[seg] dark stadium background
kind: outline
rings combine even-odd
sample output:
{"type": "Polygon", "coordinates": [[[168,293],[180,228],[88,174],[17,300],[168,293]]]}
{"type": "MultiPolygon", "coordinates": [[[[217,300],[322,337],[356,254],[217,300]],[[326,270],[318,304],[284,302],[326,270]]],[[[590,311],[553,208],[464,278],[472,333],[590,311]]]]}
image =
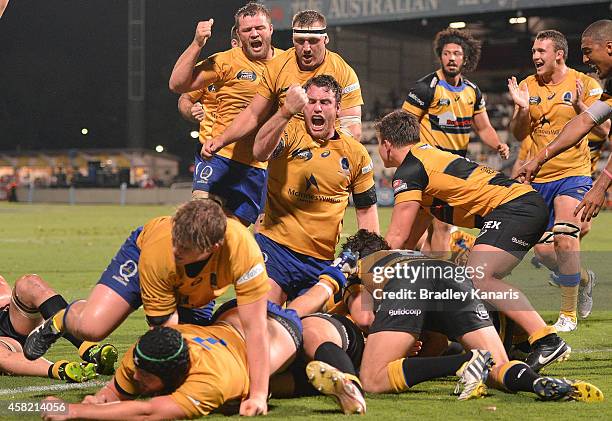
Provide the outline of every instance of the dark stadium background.
{"type": "MultiPolygon", "coordinates": [[[[0,151],[105,147],[119,148],[127,145],[127,0],[78,1],[74,0],[11,0],[0,24],[0,151]],[[87,127],[90,132],[88,136],[81,135],[81,127],[87,127]]],[[[245,2],[241,0],[206,1],[186,0],[146,0],[146,83],[144,148],[151,149],[160,143],[171,153],[181,157],[180,173],[186,174],[193,150],[193,141],[187,136],[193,126],[180,119],[176,110],[177,96],[168,90],[167,81],[175,60],[191,39],[197,20],[210,17],[215,17],[214,35],[205,50],[212,53],[227,48],[229,31],[235,10],[245,2]]],[[[503,92],[505,75],[523,76],[532,71],[530,52],[533,34],[527,30],[509,25],[507,19],[517,11],[466,16],[460,16],[357,25],[352,28],[369,34],[390,34],[398,38],[407,35],[420,38],[429,46],[433,35],[452,21],[466,20],[484,42],[483,55],[479,69],[472,77],[484,91],[503,92]]],[[[539,16],[544,24],[565,32],[570,42],[569,65],[584,70],[580,60],[579,39],[582,29],[592,21],[611,16],[610,1],[595,4],[524,10],[524,16],[539,16]]],[[[290,32],[277,30],[273,38],[276,45],[286,48],[290,42],[290,32]]],[[[365,96],[368,115],[376,98],[365,96]]],[[[424,74],[405,74],[406,83],[424,74]]],[[[330,49],[336,49],[333,35],[330,49]]]]}

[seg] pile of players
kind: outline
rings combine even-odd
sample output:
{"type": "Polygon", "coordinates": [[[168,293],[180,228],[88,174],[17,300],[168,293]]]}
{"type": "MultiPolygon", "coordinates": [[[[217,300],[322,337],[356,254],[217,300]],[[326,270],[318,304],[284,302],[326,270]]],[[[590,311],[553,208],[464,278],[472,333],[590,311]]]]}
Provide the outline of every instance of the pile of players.
{"type": "MultiPolygon", "coordinates": [[[[266,414],[268,396],[301,396],[320,392],[335,397],[344,413],[366,413],[365,393],[405,392],[414,385],[438,377],[458,375],[457,393],[462,400],[484,396],[487,385],[511,392],[530,392],[545,400],[602,401],[603,393],[591,383],[543,376],[537,373],[548,365],[568,358],[572,349],[556,333],[576,329],[578,317],[591,313],[594,275],[579,266],[580,219],[590,219],[612,178],[607,169],[597,181],[598,191],[584,195],[592,183],[587,143],[568,149],[594,127],[597,134],[609,130],[610,104],[598,100],[602,91],[591,78],[566,67],[567,42],[557,30],[537,34],[532,54],[537,73],[518,85],[513,77],[508,84],[515,106],[512,128],[518,140],[530,139],[529,161],[516,174],[536,182],[526,185],[465,158],[471,128],[505,159],[509,152],[490,125],[480,90],[461,73],[475,69],[480,55],[479,43],[465,32],[450,29],[438,33],[433,45],[442,67],[416,83],[402,109],[388,114],[377,125],[379,152],[385,167],[397,167],[393,182],[395,205],[386,238],[380,237],[372,160],[359,140],[362,99],[357,74],[338,54],[328,50],[326,17],[311,9],[297,13],[293,20],[293,47],[285,52],[271,46],[272,27],[268,9],[252,2],[237,11],[231,49],[197,61],[213,31],[213,19],[198,23],[194,38],[171,71],[170,89],[181,94],[178,110],[187,118],[200,122],[200,142],[196,156],[192,201],[180,206],[175,215],[155,218],[129,235],[87,299],[68,304],[40,278],[30,274],[17,282],[1,323],[4,344],[31,370],[26,373],[80,381],[92,377],[94,369],[108,373],[118,357],[114,346],[90,341],[102,341],[142,304],[151,328],[125,354],[112,380],[93,396],[70,406],[61,419],[190,418],[205,415],[238,400],[241,415],[266,414]],[[532,247],[560,286],[563,307],[556,325],[547,325],[522,292],[503,281],[532,247]],[[76,344],[87,364],[46,362],[41,356],[62,336],[76,344]],[[350,195],[354,204],[359,231],[344,244],[342,254],[333,259],[350,195]],[[232,286],[237,297],[213,311],[215,300],[232,286]],[[451,232],[450,225],[481,229],[477,238],[451,232]],[[554,143],[550,135],[580,113],[554,143]],[[459,248],[460,263],[448,261],[450,247],[459,248]],[[477,274],[467,280],[444,273],[464,274],[469,267],[477,274]],[[412,279],[398,275],[398,270],[417,274],[412,279]],[[412,252],[420,244],[427,255],[412,252]],[[582,199],[586,212],[575,210],[582,199]],[[255,236],[246,227],[255,224],[255,236]],[[153,399],[133,401],[143,395],[153,399]]],[[[602,77],[612,74],[612,20],[594,22],[583,34],[583,55],[602,77]]]]}

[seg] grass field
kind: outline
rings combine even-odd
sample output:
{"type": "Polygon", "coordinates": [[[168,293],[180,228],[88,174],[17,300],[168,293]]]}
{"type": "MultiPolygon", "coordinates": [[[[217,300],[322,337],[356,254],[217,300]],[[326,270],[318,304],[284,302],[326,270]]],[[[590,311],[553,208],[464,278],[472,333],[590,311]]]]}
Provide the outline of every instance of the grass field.
{"type": "MultiPolygon", "coordinates": [[[[577,419],[612,419],[612,322],[611,265],[606,259],[610,260],[612,213],[603,213],[595,222],[594,229],[583,243],[583,249],[589,251],[597,267],[599,282],[596,292],[596,311],[588,320],[580,324],[578,331],[563,336],[575,350],[569,362],[551,367],[545,371],[548,375],[585,379],[599,386],[608,397],[605,402],[598,404],[536,402],[533,396],[523,393],[512,395],[493,390],[491,396],[477,401],[459,402],[450,393],[455,385],[452,378],[417,385],[408,394],[368,396],[368,418],[382,420],[416,418],[455,420],[490,419],[541,419],[554,420],[577,419]]],[[[0,203],[0,272],[11,284],[23,273],[38,273],[68,300],[85,298],[110,260],[132,229],[155,216],[172,213],[173,207],[151,206],[74,206],[14,204],[0,203]]],[[[271,399],[269,418],[319,419],[342,418],[331,400],[323,397],[286,400],[271,399]]],[[[53,392],[44,389],[22,393],[18,389],[27,386],[45,386],[62,383],[47,379],[0,376],[0,419],[39,419],[35,414],[17,416],[6,411],[8,401],[39,400],[53,392]]],[[[108,339],[123,352],[146,328],[143,311],[137,311],[108,339]]],[[[532,270],[524,277],[526,294],[531,297],[537,294],[558,300],[558,291],[546,285],[547,274],[543,271],[532,270]]],[[[67,341],[59,341],[48,354],[49,359],[78,359],[76,351],[67,341]]],[[[61,398],[74,402],[97,389],[93,387],[56,393],[61,398]]],[[[344,233],[355,232],[354,211],[348,210],[344,233]]],[[[390,209],[379,209],[383,233],[390,217],[390,209]]],[[[550,322],[557,317],[553,307],[537,307],[547,309],[543,316],[550,322]]]]}

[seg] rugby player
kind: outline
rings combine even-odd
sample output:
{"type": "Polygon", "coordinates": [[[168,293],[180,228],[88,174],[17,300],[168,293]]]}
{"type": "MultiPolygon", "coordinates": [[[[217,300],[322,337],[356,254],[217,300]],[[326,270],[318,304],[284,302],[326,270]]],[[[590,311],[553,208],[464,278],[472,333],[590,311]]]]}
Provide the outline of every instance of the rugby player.
{"type": "MultiPolygon", "coordinates": [[[[327,50],[326,46],[329,41],[325,16],[315,10],[305,10],[297,13],[292,20],[294,46],[267,63],[262,81],[254,98],[247,108],[237,116],[229,127],[219,136],[206,145],[209,154],[215,153],[226,145],[238,141],[253,132],[271,116],[276,105],[280,109],[285,102],[290,87],[294,85],[303,86],[306,81],[315,76],[325,74],[333,76],[342,87],[341,106],[338,115],[340,130],[359,140],[361,135],[361,106],[363,102],[359,81],[355,72],[337,53],[327,50]]],[[[300,113],[297,118],[303,119],[300,113]]]]}
{"type": "MultiPolygon", "coordinates": [[[[566,124],[556,138],[538,153],[532,160],[525,164],[521,171],[521,175],[527,182],[535,177],[544,163],[582,141],[586,134],[612,117],[612,20],[599,20],[586,28],[582,35],[581,46],[583,58],[583,62],[595,68],[600,79],[608,79],[600,101],[596,101],[593,105],[566,124]]],[[[574,211],[574,216],[580,215],[581,221],[588,221],[593,217],[597,215],[605,200],[607,190],[612,184],[612,159],[609,159],[604,169],[582,201],[574,211]]]]}
{"type": "Polygon", "coordinates": [[[461,279],[467,273],[450,262],[430,258],[419,253],[391,249],[377,234],[361,232],[348,240],[345,246],[360,254],[359,272],[352,280],[362,284],[376,302],[372,309],[375,315],[364,350],[360,371],[360,377],[365,390],[372,393],[403,392],[419,382],[439,376],[449,375],[455,371],[461,377],[458,386],[465,386],[458,399],[462,400],[483,395],[486,390],[484,385],[491,367],[490,385],[514,392],[520,391],[531,392],[546,400],[564,400],[595,401],[604,400],[600,389],[586,382],[538,376],[527,364],[517,361],[509,361],[497,332],[491,322],[484,304],[470,292],[474,290],[469,279],[461,279]],[[405,358],[423,330],[439,332],[462,343],[465,349],[474,351],[458,355],[430,358],[405,358]],[[464,298],[426,298],[433,294],[450,292],[454,295],[465,294],[464,298]],[[379,237],[365,242],[360,236],[379,237]],[[417,273],[413,278],[404,273],[417,273]]]}
{"type": "MultiPolygon", "coordinates": [[[[434,41],[434,51],[440,62],[440,68],[418,80],[410,91],[403,105],[404,110],[416,116],[421,123],[420,139],[440,149],[466,157],[471,128],[487,146],[497,151],[504,160],[509,157],[509,147],[501,141],[490,123],[482,94],[478,86],[464,77],[462,73],[474,71],[479,63],[481,48],[480,42],[473,38],[468,32],[454,29],[446,29],[436,34],[434,41]]],[[[449,251],[449,242],[451,226],[435,219],[423,245],[423,250],[437,254],[449,251]]]]}
{"type": "MultiPolygon", "coordinates": [[[[273,281],[269,299],[279,304],[294,299],[319,282],[319,273],[331,264],[350,194],[354,201],[358,226],[376,232],[379,228],[371,158],[362,143],[335,128],[335,121],[341,106],[341,85],[330,75],[319,75],[308,80],[303,87],[293,85],[288,90],[283,104],[258,132],[254,148],[254,156],[263,161],[269,160],[268,175],[268,189],[264,221],[256,239],[265,256],[268,273],[273,281]],[[304,120],[292,118],[301,111],[304,115],[304,120]]],[[[297,311],[302,315],[317,311],[321,305],[315,305],[311,308],[303,308],[297,311]]]]}
{"type": "MultiPolygon", "coordinates": [[[[211,326],[181,325],[171,327],[156,327],[145,334],[126,352],[113,379],[93,396],[87,396],[82,403],[68,405],[68,414],[43,414],[45,420],[73,419],[102,419],[113,420],[136,419],[174,419],[197,418],[238,400],[252,396],[253,385],[250,381],[249,372],[254,369],[247,356],[248,346],[245,341],[246,330],[238,311],[231,304],[218,310],[215,315],[216,321],[211,326]],[[150,400],[135,400],[138,396],[152,397],[150,400]]],[[[294,312],[268,303],[265,327],[270,340],[271,354],[264,354],[272,371],[280,370],[294,356],[301,343],[301,322],[294,312]]],[[[259,415],[268,412],[259,408],[241,406],[240,415],[259,415]]]]}
{"type": "Polygon", "coordinates": [[[400,248],[405,244],[411,249],[434,217],[457,226],[481,229],[465,265],[480,271],[474,279],[475,288],[493,293],[487,301],[529,333],[532,352],[526,362],[536,371],[553,362],[567,358],[571,350],[557,334],[555,328],[547,325],[522,293],[506,284],[503,279],[521,260],[527,252],[541,237],[548,221],[548,211],[542,198],[530,186],[519,183],[494,170],[477,164],[455,154],[440,150],[419,140],[419,122],[414,116],[400,109],[385,116],[377,126],[379,153],[386,168],[397,167],[393,182],[395,203],[386,239],[392,248],[400,248]]]}
{"type": "MultiPolygon", "coordinates": [[[[546,202],[550,213],[546,234],[534,249],[540,261],[554,272],[561,289],[561,305],[560,314],[555,326],[558,331],[571,331],[577,328],[577,310],[579,290],[581,295],[581,306],[592,306],[592,297],[585,296],[591,291],[594,280],[580,264],[580,219],[572,213],[592,185],[588,144],[585,139],[579,147],[569,150],[544,166],[532,183],[533,188],[540,193],[546,202]]],[[[567,41],[564,35],[554,29],[537,33],[532,50],[532,57],[537,73],[528,77],[518,85],[515,77],[508,80],[509,90],[515,104],[515,110],[509,128],[518,140],[529,136],[532,141],[531,152],[532,156],[545,149],[567,122],[598,100],[603,90],[595,80],[565,65],[568,52],[567,41]]],[[[579,311],[583,315],[591,312],[581,307],[579,311]]],[[[599,127],[600,132],[606,129],[599,127]]]]}
{"type": "MultiPolygon", "coordinates": [[[[235,15],[235,24],[241,47],[231,49],[213,55],[196,65],[197,58],[212,33],[213,19],[198,23],[194,40],[176,62],[169,83],[171,90],[181,93],[214,85],[217,105],[216,114],[211,136],[204,140],[202,148],[215,137],[221,134],[238,114],[249,104],[256,93],[263,74],[265,62],[278,55],[283,51],[272,47],[271,40],[273,30],[269,11],[264,5],[251,2],[239,9],[235,15]]],[[[266,176],[266,164],[255,160],[252,153],[254,133],[239,143],[229,145],[212,156],[204,157],[200,154],[196,154],[193,191],[196,198],[205,198],[211,195],[219,199],[230,216],[238,218],[244,225],[254,224],[262,211],[266,176]]]]}
{"type": "Polygon", "coordinates": [[[117,359],[117,350],[111,345],[99,345],[85,342],[72,337],[67,337],[79,350],[86,363],[70,362],[66,360],[61,360],[54,363],[43,358],[30,361],[24,357],[22,348],[28,334],[43,321],[44,317],[67,305],[62,296],[56,293],[39,276],[31,274],[20,277],[16,282],[13,291],[4,278],[0,275],[0,373],[8,375],[23,376],[37,376],[74,382],[81,382],[96,378],[96,369],[100,363],[99,370],[111,375],[114,371],[114,363],[117,359]],[[104,348],[103,354],[100,348],[104,348]]]}
{"type": "Polygon", "coordinates": [[[250,363],[251,395],[249,404],[265,410],[269,370],[263,358],[268,352],[268,340],[265,330],[265,298],[270,288],[262,255],[251,233],[239,222],[225,216],[220,205],[213,200],[201,199],[183,204],[172,218],[168,216],[155,218],[134,232],[119,251],[86,301],[78,301],[47,319],[41,328],[29,335],[24,348],[26,357],[32,359],[42,356],[63,332],[69,332],[79,337],[106,337],[132,312],[142,304],[149,324],[153,326],[176,323],[177,313],[179,322],[197,324],[210,324],[211,302],[233,285],[238,301],[238,309],[244,327],[248,358],[250,363]]]}

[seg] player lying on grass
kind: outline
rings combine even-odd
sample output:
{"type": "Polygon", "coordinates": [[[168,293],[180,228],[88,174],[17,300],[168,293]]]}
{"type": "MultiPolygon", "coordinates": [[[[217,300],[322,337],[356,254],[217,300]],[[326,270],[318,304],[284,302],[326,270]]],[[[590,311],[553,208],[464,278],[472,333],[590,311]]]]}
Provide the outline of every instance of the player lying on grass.
{"type": "MultiPolygon", "coordinates": [[[[601,391],[591,384],[581,381],[563,380],[540,376],[522,361],[509,361],[497,332],[491,322],[484,304],[470,294],[473,287],[470,280],[454,276],[446,277],[438,274],[460,274],[462,268],[446,261],[433,259],[409,251],[391,250],[382,237],[361,229],[356,235],[349,238],[344,246],[360,254],[359,271],[349,282],[352,286],[356,282],[363,286],[362,293],[370,295],[370,300],[374,299],[374,318],[363,353],[359,374],[364,390],[371,393],[402,392],[423,381],[456,373],[461,377],[457,386],[464,385],[459,399],[467,399],[484,395],[487,377],[491,386],[514,392],[522,391],[535,393],[544,400],[561,400],[596,401],[604,399],[601,391]],[[464,354],[426,358],[407,358],[423,331],[439,332],[462,343],[466,350],[473,350],[464,354]],[[421,298],[424,290],[427,294],[448,293],[462,299],[421,298]],[[413,273],[412,268],[422,273],[411,279],[398,275],[396,267],[401,267],[401,273],[413,273]]],[[[337,397],[344,411],[350,410],[355,400],[351,389],[342,386],[352,377],[346,375],[338,368],[315,361],[306,369],[313,384],[322,392],[337,397]]]]}
{"type": "Polygon", "coordinates": [[[42,358],[31,361],[24,357],[22,347],[28,334],[43,321],[43,316],[52,313],[55,308],[67,305],[63,298],[57,294],[37,275],[24,275],[16,281],[14,289],[0,275],[0,373],[19,376],[37,376],[63,380],[70,382],[82,382],[95,378],[97,374],[96,367],[100,373],[111,374],[114,370],[114,363],[117,359],[117,350],[111,345],[100,345],[81,341],[71,337],[67,338],[78,348],[81,356],[85,362],[81,363],[61,360],[54,363],[42,358]]]}
{"type": "MultiPolygon", "coordinates": [[[[69,404],[67,414],[46,414],[42,417],[47,420],[90,419],[122,420],[127,419],[137,419],[160,420],[194,418],[207,414],[233,400],[246,399],[250,393],[249,370],[245,332],[238,309],[233,308],[234,303],[222,307],[215,314],[216,321],[211,326],[179,325],[172,327],[156,327],[145,334],[126,353],[113,379],[95,395],[86,397],[81,404],[69,404]],[[153,397],[149,400],[133,400],[139,396],[153,397]]],[[[270,341],[269,365],[272,372],[282,369],[301,345],[301,322],[294,312],[268,302],[266,328],[270,341]]]]}
{"type": "Polygon", "coordinates": [[[47,320],[40,329],[29,335],[24,350],[26,357],[34,359],[43,355],[65,331],[83,337],[104,337],[114,330],[126,317],[142,303],[149,325],[156,326],[175,323],[177,311],[179,322],[201,324],[211,322],[209,317],[197,319],[193,314],[200,310],[200,314],[211,307],[214,299],[224,293],[230,286],[234,286],[241,320],[244,328],[250,365],[251,395],[246,407],[256,406],[256,412],[265,412],[269,374],[267,361],[268,339],[265,327],[266,296],[270,288],[262,254],[249,230],[237,221],[226,217],[220,205],[213,200],[203,199],[184,203],[174,215],[155,218],[133,233],[116,255],[87,301],[77,301],[47,320]]]}

